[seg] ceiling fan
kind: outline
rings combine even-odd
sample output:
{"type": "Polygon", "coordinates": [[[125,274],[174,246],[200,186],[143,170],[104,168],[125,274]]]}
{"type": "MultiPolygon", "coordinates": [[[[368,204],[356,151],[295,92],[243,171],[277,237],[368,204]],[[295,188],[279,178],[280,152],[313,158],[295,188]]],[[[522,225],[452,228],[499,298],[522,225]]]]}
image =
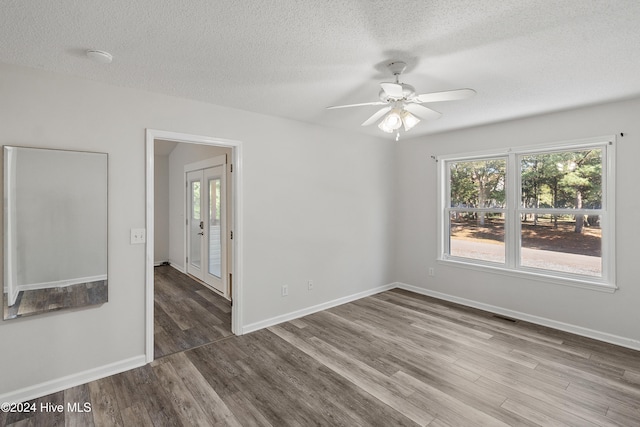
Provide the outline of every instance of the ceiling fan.
{"type": "Polygon", "coordinates": [[[380,120],[378,127],[385,132],[390,133],[396,132],[396,140],[399,139],[400,127],[408,131],[422,120],[432,120],[440,117],[441,113],[420,104],[426,103],[459,100],[470,98],[477,93],[472,89],[461,89],[422,94],[416,94],[414,86],[399,82],[399,78],[406,68],[406,63],[401,61],[393,61],[386,66],[395,77],[395,82],[380,82],[381,89],[379,93],[380,101],[326,107],[329,109],[334,109],[378,105],[386,105],[362,123],[362,126],[368,126],[380,120]]]}

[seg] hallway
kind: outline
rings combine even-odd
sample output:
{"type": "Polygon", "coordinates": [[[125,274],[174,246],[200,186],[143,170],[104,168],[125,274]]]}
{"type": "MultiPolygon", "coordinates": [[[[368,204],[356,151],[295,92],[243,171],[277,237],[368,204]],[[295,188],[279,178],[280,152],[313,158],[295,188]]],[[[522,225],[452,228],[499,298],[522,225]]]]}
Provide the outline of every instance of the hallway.
{"type": "Polygon", "coordinates": [[[193,279],[169,266],[154,267],[155,284],[154,301],[154,355],[156,359],[167,355],[201,346],[231,336],[231,302],[210,290],[193,279]]]}

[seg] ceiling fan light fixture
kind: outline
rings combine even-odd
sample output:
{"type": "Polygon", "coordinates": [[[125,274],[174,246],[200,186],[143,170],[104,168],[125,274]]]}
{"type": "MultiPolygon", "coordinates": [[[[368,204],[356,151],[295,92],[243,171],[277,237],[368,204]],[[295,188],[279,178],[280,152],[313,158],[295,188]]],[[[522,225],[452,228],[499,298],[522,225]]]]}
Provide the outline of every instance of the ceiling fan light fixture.
{"type": "Polygon", "coordinates": [[[398,109],[394,109],[386,115],[379,125],[380,129],[388,133],[392,133],[392,132],[397,130],[403,125],[402,118],[398,109]]]}
{"type": "Polygon", "coordinates": [[[404,129],[405,131],[409,131],[411,129],[420,122],[420,119],[419,119],[408,111],[404,110],[401,115],[403,126],[404,124],[404,129]]]}
{"type": "Polygon", "coordinates": [[[378,124],[378,128],[384,132],[389,133],[393,133],[394,131],[394,130],[385,126],[385,121],[383,120],[378,124]]]}

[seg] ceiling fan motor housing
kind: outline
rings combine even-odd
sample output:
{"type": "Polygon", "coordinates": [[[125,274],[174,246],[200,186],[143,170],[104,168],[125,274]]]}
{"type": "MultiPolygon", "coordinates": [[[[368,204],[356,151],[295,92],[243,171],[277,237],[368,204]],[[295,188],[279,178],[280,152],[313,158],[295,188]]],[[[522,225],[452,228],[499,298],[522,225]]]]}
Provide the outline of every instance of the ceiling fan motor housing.
{"type": "Polygon", "coordinates": [[[379,97],[381,101],[389,102],[412,99],[415,95],[415,88],[411,85],[403,83],[398,83],[402,88],[402,97],[398,98],[391,96],[382,89],[379,93],[379,97]]]}

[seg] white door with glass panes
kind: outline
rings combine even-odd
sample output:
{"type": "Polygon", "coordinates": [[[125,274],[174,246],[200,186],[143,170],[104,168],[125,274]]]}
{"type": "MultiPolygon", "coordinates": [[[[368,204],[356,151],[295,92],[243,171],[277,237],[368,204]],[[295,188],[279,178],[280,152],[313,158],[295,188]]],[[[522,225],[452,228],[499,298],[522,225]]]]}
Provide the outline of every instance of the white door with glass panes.
{"type": "Polygon", "coordinates": [[[200,280],[215,290],[226,296],[226,167],[226,163],[218,166],[186,172],[187,184],[187,272],[200,280]]]}

